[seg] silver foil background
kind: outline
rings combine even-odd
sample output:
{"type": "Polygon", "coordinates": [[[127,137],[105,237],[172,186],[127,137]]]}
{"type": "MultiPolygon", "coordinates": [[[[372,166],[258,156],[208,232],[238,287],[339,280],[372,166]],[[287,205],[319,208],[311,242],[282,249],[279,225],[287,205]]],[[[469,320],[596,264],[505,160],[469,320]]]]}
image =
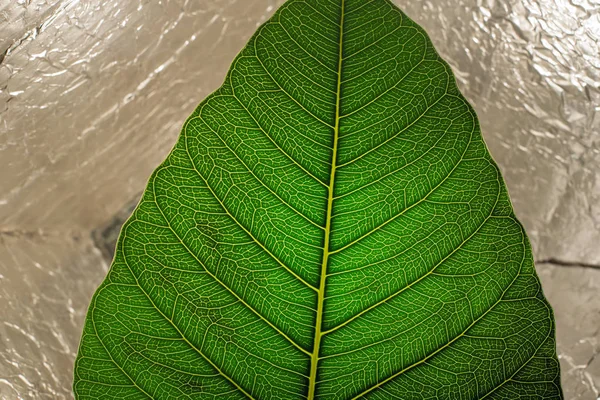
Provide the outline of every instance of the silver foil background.
{"type": "MultiPolygon", "coordinates": [[[[141,192],[151,171],[159,164],[171,148],[187,115],[206,95],[219,86],[233,58],[260,24],[281,4],[282,0],[0,0],[0,399],[71,399],[72,366],[88,301],[109,267],[91,233],[106,225],[141,192]]],[[[600,396],[600,6],[599,0],[450,0],[422,1],[395,0],[399,6],[427,30],[441,55],[452,65],[462,90],[478,112],[484,136],[505,177],[516,211],[531,238],[545,292],[555,310],[564,389],[567,399],[599,400],[600,396]]]]}

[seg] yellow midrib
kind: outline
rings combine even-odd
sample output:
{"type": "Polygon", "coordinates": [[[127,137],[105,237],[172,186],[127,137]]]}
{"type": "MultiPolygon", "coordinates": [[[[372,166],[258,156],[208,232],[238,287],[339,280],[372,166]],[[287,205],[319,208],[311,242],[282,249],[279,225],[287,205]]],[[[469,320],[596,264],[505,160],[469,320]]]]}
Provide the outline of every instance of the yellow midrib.
{"type": "Polygon", "coordinates": [[[324,300],[328,261],[330,253],[329,247],[330,243],[331,219],[335,182],[339,131],[340,111],[341,85],[342,60],[344,15],[345,11],[345,0],[341,0],[340,30],[339,35],[338,74],[336,97],[336,105],[333,146],[332,155],[332,164],[328,191],[327,212],[324,238],[323,253],[323,257],[320,274],[320,282],[318,291],[316,323],[315,324],[315,335],[312,355],[311,358],[311,369],[309,379],[309,387],[308,400],[313,400],[315,397],[317,372],[322,334],[322,325],[324,300]]]}

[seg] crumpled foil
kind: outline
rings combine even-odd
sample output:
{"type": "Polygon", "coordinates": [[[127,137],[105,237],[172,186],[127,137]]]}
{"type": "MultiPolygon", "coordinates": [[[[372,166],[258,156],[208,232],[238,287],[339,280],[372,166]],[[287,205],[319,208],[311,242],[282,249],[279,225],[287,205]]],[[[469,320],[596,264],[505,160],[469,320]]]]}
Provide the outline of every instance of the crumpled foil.
{"type": "MultiPolygon", "coordinates": [[[[219,86],[233,58],[255,30],[283,2],[279,0],[103,0],[0,0],[0,399],[70,399],[73,363],[89,298],[106,273],[110,248],[100,243],[104,226],[115,226],[113,218],[141,192],[151,171],[160,163],[172,146],[185,119],[204,97],[219,86]]],[[[516,212],[531,237],[544,290],[556,312],[558,343],[566,399],[600,399],[600,97],[600,2],[596,0],[456,0],[417,1],[395,0],[398,5],[427,30],[441,55],[452,65],[462,91],[478,112],[484,136],[506,179],[516,212]]]]}

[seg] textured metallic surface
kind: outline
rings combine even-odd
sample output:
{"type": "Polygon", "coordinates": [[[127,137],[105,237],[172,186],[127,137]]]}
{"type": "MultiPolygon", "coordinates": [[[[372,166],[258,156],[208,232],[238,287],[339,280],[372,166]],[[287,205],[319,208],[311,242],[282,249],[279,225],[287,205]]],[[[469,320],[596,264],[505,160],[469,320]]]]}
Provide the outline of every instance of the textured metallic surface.
{"type": "MultiPolygon", "coordinates": [[[[219,86],[232,59],[260,23],[283,1],[279,0],[124,0],[0,0],[0,305],[0,399],[69,399],[72,367],[87,303],[108,267],[90,234],[102,228],[143,189],[148,175],[169,151],[185,118],[202,98],[219,86]]],[[[600,3],[596,0],[468,0],[418,1],[396,0],[397,4],[428,31],[439,51],[453,67],[462,90],[477,110],[486,141],[504,173],[517,214],[525,224],[538,260],[566,261],[584,266],[537,263],[547,296],[555,308],[564,387],[567,399],[597,400],[600,395],[600,267],[600,201],[600,3]]]]}

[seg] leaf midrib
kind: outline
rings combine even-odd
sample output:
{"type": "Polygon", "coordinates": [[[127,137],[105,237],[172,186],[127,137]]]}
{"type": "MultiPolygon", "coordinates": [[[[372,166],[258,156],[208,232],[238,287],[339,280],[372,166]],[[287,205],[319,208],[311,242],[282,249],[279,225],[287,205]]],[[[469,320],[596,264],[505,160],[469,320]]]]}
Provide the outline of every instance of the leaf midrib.
{"type": "Polygon", "coordinates": [[[330,243],[331,225],[335,183],[338,143],[340,123],[340,113],[342,74],[343,52],[344,24],[345,0],[341,0],[339,36],[338,62],[337,71],[336,106],[335,112],[334,131],[330,177],[328,188],[327,210],[323,246],[323,256],[320,274],[320,282],[318,290],[317,303],[317,313],[315,323],[315,333],[313,349],[311,360],[311,369],[309,377],[309,387],[308,400],[312,400],[315,398],[317,374],[322,333],[323,312],[327,274],[327,269],[330,253],[330,243]]]}

